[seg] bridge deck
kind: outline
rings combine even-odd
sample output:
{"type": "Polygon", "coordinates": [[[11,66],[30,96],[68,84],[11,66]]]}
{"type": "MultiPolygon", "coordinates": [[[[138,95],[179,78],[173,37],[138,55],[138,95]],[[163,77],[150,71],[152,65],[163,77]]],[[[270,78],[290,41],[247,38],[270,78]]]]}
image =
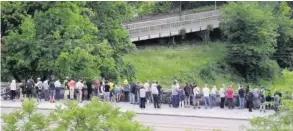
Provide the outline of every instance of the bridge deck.
{"type": "Polygon", "coordinates": [[[130,34],[131,41],[137,41],[150,39],[163,37],[167,37],[171,36],[178,35],[181,29],[185,29],[186,33],[199,31],[201,30],[205,30],[208,25],[212,25],[215,28],[219,26],[219,11],[217,10],[213,10],[215,11],[211,11],[199,13],[190,14],[181,16],[181,19],[179,16],[162,19],[154,20],[129,24],[125,24],[124,26],[129,32],[129,36],[130,34]]]}

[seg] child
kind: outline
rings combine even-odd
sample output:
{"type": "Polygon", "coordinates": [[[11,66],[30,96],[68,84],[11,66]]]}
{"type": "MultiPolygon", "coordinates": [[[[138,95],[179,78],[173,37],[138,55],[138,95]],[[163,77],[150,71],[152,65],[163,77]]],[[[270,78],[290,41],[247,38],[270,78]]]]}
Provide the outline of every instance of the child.
{"type": "Polygon", "coordinates": [[[178,90],[179,100],[179,107],[183,108],[184,106],[184,96],[185,98],[184,93],[184,89],[183,91],[182,87],[178,90]]]}

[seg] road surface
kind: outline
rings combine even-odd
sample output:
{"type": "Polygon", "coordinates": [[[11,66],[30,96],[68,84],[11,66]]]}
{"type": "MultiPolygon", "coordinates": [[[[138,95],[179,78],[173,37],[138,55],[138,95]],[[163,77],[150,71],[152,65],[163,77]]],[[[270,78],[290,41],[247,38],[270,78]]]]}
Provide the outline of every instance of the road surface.
{"type": "MultiPolygon", "coordinates": [[[[217,129],[224,131],[241,131],[241,127],[250,125],[248,124],[250,123],[246,120],[228,120],[224,119],[208,118],[187,117],[179,116],[171,116],[151,115],[147,115],[137,114],[135,118],[138,121],[144,124],[144,125],[152,127],[155,131],[208,131],[219,130],[217,129]]],[[[16,108],[1,108],[1,114],[4,113],[8,113],[12,111],[16,110],[16,108]]],[[[38,112],[40,112],[46,115],[48,115],[51,110],[43,110],[38,110],[38,112]]],[[[2,124],[2,119],[1,122],[2,124]]]]}

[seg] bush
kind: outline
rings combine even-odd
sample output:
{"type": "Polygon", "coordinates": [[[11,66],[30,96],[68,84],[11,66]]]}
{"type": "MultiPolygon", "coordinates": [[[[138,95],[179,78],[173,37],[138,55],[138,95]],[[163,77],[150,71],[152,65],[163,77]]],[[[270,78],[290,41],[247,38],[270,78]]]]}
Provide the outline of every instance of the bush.
{"type": "Polygon", "coordinates": [[[5,131],[32,131],[36,130],[41,131],[46,131],[50,130],[57,131],[91,131],[95,130],[104,131],[149,131],[150,129],[142,125],[133,119],[135,113],[131,112],[121,112],[119,108],[114,108],[111,104],[102,102],[97,99],[98,98],[93,98],[90,102],[80,106],[74,101],[70,101],[66,102],[64,106],[60,106],[52,112],[48,116],[41,113],[36,112],[37,106],[35,100],[26,99],[22,105],[22,109],[13,112],[8,114],[4,114],[2,117],[3,123],[1,128],[5,131]]]}
{"type": "Polygon", "coordinates": [[[278,64],[275,60],[263,60],[265,61],[261,61],[259,64],[259,69],[260,73],[259,71],[260,74],[259,74],[262,79],[269,80],[275,79],[281,72],[281,69],[278,64]]]}

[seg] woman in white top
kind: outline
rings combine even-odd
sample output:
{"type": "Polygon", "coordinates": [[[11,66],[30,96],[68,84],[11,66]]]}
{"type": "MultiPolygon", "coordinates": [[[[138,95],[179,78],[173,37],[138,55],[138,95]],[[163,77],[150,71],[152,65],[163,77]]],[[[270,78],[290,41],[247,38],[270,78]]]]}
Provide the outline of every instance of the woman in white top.
{"type": "Polygon", "coordinates": [[[196,109],[196,106],[199,110],[200,108],[200,102],[199,104],[201,97],[200,93],[200,89],[196,84],[193,90],[194,95],[194,99],[193,99],[195,103],[194,105],[194,109],[196,109]]]}
{"type": "Polygon", "coordinates": [[[13,102],[16,94],[16,80],[12,80],[11,85],[10,83],[11,96],[11,100],[13,100],[13,102]]]}
{"type": "Polygon", "coordinates": [[[224,108],[225,98],[225,91],[226,93],[225,88],[224,84],[223,84],[219,91],[219,93],[221,100],[220,107],[223,108],[224,108]]]}

